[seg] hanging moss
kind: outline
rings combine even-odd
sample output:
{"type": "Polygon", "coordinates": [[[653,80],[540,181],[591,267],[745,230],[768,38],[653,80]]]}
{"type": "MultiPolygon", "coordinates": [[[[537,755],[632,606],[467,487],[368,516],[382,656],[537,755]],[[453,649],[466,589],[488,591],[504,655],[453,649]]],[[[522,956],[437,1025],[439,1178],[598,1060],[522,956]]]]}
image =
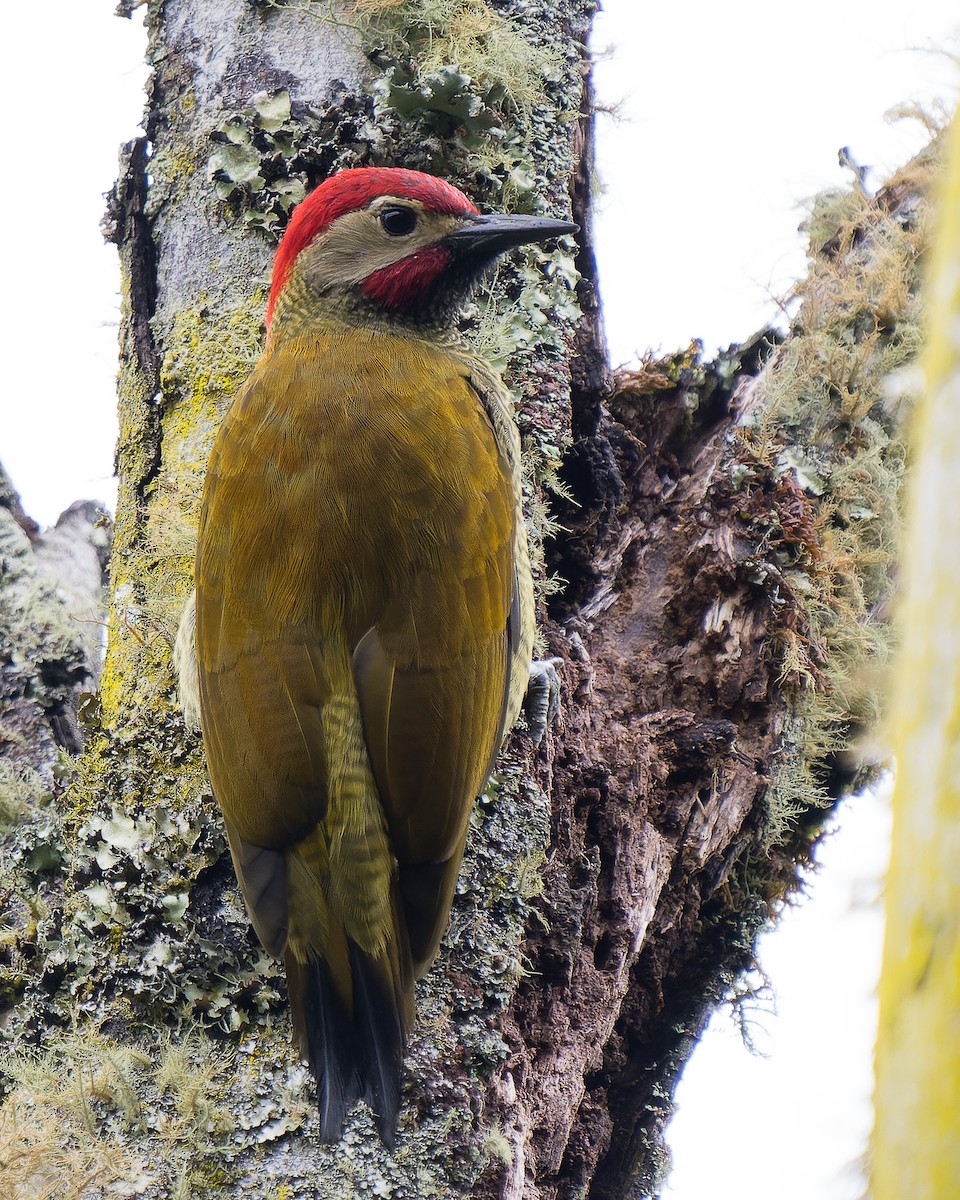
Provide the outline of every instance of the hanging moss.
{"type": "Polygon", "coordinates": [[[921,344],[921,261],[927,238],[927,194],[935,166],[936,144],[871,199],[856,184],[845,192],[833,190],[813,200],[807,226],[810,239],[810,272],[795,292],[800,304],[790,335],[761,378],[764,400],[754,420],[738,434],[742,445],[734,468],[748,497],[754,472],[771,475],[781,496],[769,512],[765,539],[783,605],[795,616],[779,624],[768,646],[790,700],[792,715],[784,730],[781,760],[769,794],[768,845],[789,841],[799,816],[813,808],[830,804],[838,772],[860,782],[874,761],[865,740],[881,718],[892,635],[886,612],[899,545],[900,487],[905,467],[904,408],[909,402],[908,385],[893,383],[893,374],[914,363],[921,344]]]}

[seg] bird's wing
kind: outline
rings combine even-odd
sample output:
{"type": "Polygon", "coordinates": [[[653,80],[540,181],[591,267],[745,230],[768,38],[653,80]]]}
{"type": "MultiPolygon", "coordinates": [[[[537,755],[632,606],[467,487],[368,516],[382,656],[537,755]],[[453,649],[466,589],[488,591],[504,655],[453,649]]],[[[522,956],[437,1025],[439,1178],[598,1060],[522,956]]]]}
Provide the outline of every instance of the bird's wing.
{"type": "Polygon", "coordinates": [[[504,733],[512,729],[520,713],[527,690],[536,631],[535,598],[526,525],[522,517],[522,477],[520,436],[513,414],[512,397],[500,378],[486,362],[471,355],[464,355],[464,362],[469,371],[470,385],[477,395],[490,423],[513,487],[516,519],[514,549],[514,589],[509,630],[510,676],[504,723],[504,733]]]}
{"type": "Polygon", "coordinates": [[[257,370],[236,399],[219,432],[208,468],[197,553],[196,647],[203,736],[212,786],[223,812],[235,866],[254,925],[267,949],[282,951],[287,929],[283,851],[315,828],[325,813],[327,766],[321,714],[332,689],[325,649],[303,607],[289,597],[304,590],[305,519],[291,532],[289,512],[292,506],[306,512],[304,492],[310,481],[293,468],[284,488],[273,460],[282,444],[283,428],[272,415],[274,392],[288,397],[292,381],[288,372],[257,370]]]}
{"type": "Polygon", "coordinates": [[[214,667],[202,673],[203,730],[209,771],[215,795],[221,805],[236,871],[254,925],[264,946],[273,953],[283,952],[287,927],[284,850],[313,828],[322,817],[326,807],[326,769],[321,714],[327,690],[316,645],[292,641],[267,644],[221,656],[214,667]]]}
{"type": "MultiPolygon", "coordinates": [[[[445,925],[473,804],[484,784],[501,741],[509,687],[511,652],[517,617],[515,571],[516,498],[510,468],[502,454],[489,417],[462,364],[446,356],[427,373],[434,387],[424,389],[421,370],[395,385],[409,388],[401,406],[405,416],[393,432],[401,440],[408,429],[415,443],[386,491],[404,517],[390,535],[413,568],[397,573],[401,586],[387,589],[374,623],[359,631],[353,650],[353,666],[368,751],[399,868],[399,877],[415,968],[421,973],[432,959],[445,925]],[[431,461],[418,465],[415,439],[422,436],[431,450],[431,461]]],[[[391,576],[392,545],[382,546],[386,575],[391,576]]]]}

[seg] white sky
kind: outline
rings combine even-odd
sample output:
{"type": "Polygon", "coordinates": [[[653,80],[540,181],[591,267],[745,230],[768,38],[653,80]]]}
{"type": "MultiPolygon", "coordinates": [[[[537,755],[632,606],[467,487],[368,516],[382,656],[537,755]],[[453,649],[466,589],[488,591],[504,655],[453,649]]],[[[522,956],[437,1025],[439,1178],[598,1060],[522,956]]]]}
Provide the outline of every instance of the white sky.
{"type": "Polygon", "coordinates": [[[114,389],[119,282],[115,247],[104,245],[98,226],[105,208],[103,196],[116,178],[119,146],[135,136],[142,111],[144,35],[140,22],[116,19],[112,0],[48,0],[42,3],[5,5],[0,40],[0,98],[3,106],[2,145],[5,176],[0,193],[0,215],[5,233],[5,287],[0,294],[0,351],[7,366],[0,394],[0,460],[8,471],[28,513],[47,526],[74,500],[87,498],[114,502],[113,457],[116,432],[114,389]]]}
{"type": "MultiPolygon", "coordinates": [[[[622,105],[619,119],[600,116],[601,198],[597,246],[613,361],[626,362],[650,347],[670,351],[700,336],[709,351],[746,337],[777,311],[772,299],[804,270],[800,201],[826,186],[843,186],[850,177],[836,164],[839,146],[849,146],[857,162],[877,167],[871,185],[922,145],[926,136],[916,123],[884,124],[883,113],[906,99],[954,96],[955,67],[933,51],[956,48],[957,6],[944,0],[806,0],[777,6],[766,0],[675,0],[665,5],[605,0],[594,47],[615,49],[597,69],[600,101],[622,105]]],[[[113,502],[114,379],[118,281],[114,247],[104,247],[97,226],[116,172],[118,146],[135,135],[142,105],[141,25],[113,17],[113,0],[48,0],[43,4],[6,6],[0,47],[5,179],[0,195],[8,283],[0,299],[5,379],[0,395],[0,455],[30,514],[47,525],[74,499],[90,497],[113,502]]],[[[676,1164],[669,1200],[856,1200],[863,1187],[853,1164],[863,1152],[869,1123],[869,1071],[875,1014],[871,997],[879,961],[880,915],[863,897],[874,894],[887,846],[884,804],[868,797],[844,812],[842,832],[826,847],[811,901],[794,911],[763,947],[763,962],[777,993],[778,1016],[758,1014],[757,1038],[769,1057],[749,1056],[721,1014],[685,1073],[678,1095],[682,1111],[670,1130],[676,1164]]]]}
{"type": "Polygon", "coordinates": [[[837,150],[848,145],[857,163],[878,168],[867,181],[873,187],[928,140],[917,121],[886,123],[884,113],[907,100],[954,96],[956,68],[942,52],[955,46],[960,13],[950,0],[809,0],[787,6],[752,0],[715,4],[694,0],[639,5],[633,0],[602,0],[605,11],[595,23],[595,52],[613,46],[612,57],[597,66],[600,103],[622,103],[622,120],[600,117],[600,173],[606,190],[599,207],[598,252],[613,361],[626,361],[650,347],[671,351],[700,336],[708,351],[742,340],[777,312],[771,296],[784,293],[804,269],[804,238],[797,232],[803,201],[825,187],[849,185],[850,173],[838,166],[837,150]]]}

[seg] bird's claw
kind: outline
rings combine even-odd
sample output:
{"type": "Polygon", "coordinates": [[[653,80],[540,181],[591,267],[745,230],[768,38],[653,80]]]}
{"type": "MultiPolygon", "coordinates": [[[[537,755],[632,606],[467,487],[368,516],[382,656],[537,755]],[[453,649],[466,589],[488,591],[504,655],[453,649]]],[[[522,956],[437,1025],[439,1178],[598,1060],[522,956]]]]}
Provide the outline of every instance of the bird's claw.
{"type": "Polygon", "coordinates": [[[547,728],[556,720],[560,713],[560,700],[561,682],[558,668],[563,666],[563,659],[558,657],[532,661],[529,670],[529,680],[525,703],[525,709],[531,737],[535,745],[539,745],[547,728]]]}

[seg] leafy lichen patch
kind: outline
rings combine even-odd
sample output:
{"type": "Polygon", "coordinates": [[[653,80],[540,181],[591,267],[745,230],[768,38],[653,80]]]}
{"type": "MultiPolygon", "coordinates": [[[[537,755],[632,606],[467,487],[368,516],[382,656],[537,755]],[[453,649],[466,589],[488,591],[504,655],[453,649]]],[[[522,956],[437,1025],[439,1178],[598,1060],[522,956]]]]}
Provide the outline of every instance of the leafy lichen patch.
{"type": "Polygon", "coordinates": [[[210,156],[207,169],[218,196],[226,203],[228,213],[248,227],[262,229],[276,239],[284,228],[291,211],[313,186],[337,169],[360,165],[369,160],[383,139],[373,118],[371,100],[339,90],[330,104],[321,108],[293,102],[286,88],[258,93],[249,105],[227,115],[211,136],[216,146],[210,156]]]}

